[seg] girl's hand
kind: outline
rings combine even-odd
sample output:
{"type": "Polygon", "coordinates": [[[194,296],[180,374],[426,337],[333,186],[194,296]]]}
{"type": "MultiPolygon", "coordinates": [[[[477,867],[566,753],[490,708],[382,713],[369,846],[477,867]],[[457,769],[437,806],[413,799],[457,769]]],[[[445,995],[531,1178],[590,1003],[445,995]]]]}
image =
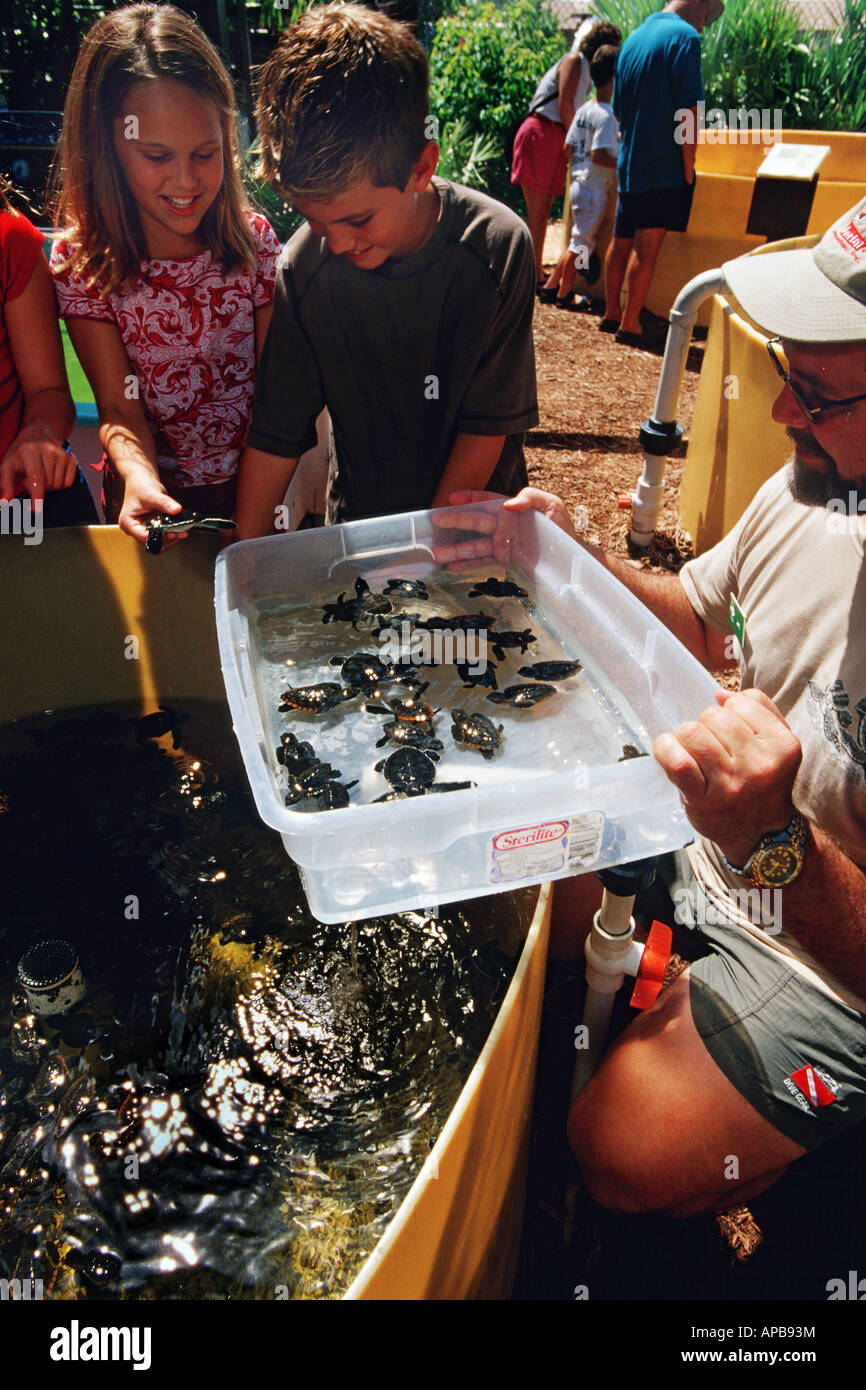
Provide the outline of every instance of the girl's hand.
{"type": "MultiPolygon", "coordinates": [[[[182,504],[173,499],[165,490],[158,476],[145,469],[141,469],[126,474],[124,499],[118,522],[120,529],[144,545],[148,535],[147,520],[155,514],[162,513],[174,515],[182,511],[182,504]]],[[[178,541],[188,539],[185,533],[175,533],[164,536],[162,552],[172,548],[178,541]]]]}
{"type": "Polygon", "coordinates": [[[75,457],[64,449],[43,427],[30,425],[21,430],[0,464],[0,500],[8,501],[24,492],[34,501],[41,500],[47,492],[61,490],[71,485],[76,476],[77,464],[75,457]]]}

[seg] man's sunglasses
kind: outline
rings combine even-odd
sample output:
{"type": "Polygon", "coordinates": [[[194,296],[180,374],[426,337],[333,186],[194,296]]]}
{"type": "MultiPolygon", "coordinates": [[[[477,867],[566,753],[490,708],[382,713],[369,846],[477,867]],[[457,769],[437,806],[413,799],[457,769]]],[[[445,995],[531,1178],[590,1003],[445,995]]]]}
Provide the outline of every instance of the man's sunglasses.
{"type": "Polygon", "coordinates": [[[777,337],[767,341],[767,349],[778,374],[791,391],[797,403],[812,423],[817,423],[831,413],[851,406],[866,399],[866,393],[843,399],[828,401],[818,397],[816,403],[810,402],[785,369],[775,350],[775,345],[781,345],[782,339],[777,337]]]}

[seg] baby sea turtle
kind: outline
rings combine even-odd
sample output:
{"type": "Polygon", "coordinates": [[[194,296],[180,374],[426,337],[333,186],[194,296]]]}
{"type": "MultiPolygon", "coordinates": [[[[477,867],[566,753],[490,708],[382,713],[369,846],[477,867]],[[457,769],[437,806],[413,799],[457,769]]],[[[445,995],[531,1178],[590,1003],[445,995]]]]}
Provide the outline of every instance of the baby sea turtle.
{"type": "Polygon", "coordinates": [[[195,529],[218,531],[236,529],[237,524],[234,520],[210,516],[184,509],[175,515],[159,513],[149,519],[147,523],[148,532],[145,543],[145,548],[148,554],[161,554],[165,534],[186,532],[195,529]]]}
{"type": "MultiPolygon", "coordinates": [[[[341,666],[340,675],[347,686],[352,687],[366,695],[378,695],[380,685],[402,679],[392,664],[386,666],[375,653],[360,652],[345,659],[339,656],[332,657],[329,664],[341,666]]],[[[417,674],[413,667],[406,667],[407,673],[417,674]]]]}
{"type": "Polygon", "coordinates": [[[387,595],[405,598],[414,598],[424,600],[429,600],[429,594],[423,581],[397,578],[388,578],[384,591],[387,595]]]}
{"type": "Polygon", "coordinates": [[[492,663],[488,663],[483,671],[477,674],[471,672],[469,663],[455,663],[455,669],[463,682],[464,688],[483,687],[490,687],[495,690],[497,689],[496,673],[496,666],[492,663]]]}
{"type": "Polygon", "coordinates": [[[402,613],[392,613],[388,616],[381,617],[373,632],[375,636],[379,636],[390,631],[402,634],[404,623],[407,630],[414,626],[423,625],[424,619],[420,613],[402,613]]]}
{"type": "Polygon", "coordinates": [[[516,709],[530,708],[558,693],[554,686],[535,682],[507,686],[504,691],[495,692],[487,696],[488,701],[507,704],[516,709]]]}
{"type": "Polygon", "coordinates": [[[280,713],[293,710],[322,713],[343,702],[356,696],[360,692],[354,687],[344,687],[336,683],[325,682],[315,686],[299,687],[288,687],[281,695],[280,713]]]}
{"type": "Polygon", "coordinates": [[[309,796],[316,797],[323,791],[329,782],[337,780],[341,775],[340,771],[333,768],[329,764],[315,760],[293,769],[289,773],[289,786],[284,798],[286,806],[291,806],[309,796]]]}
{"type": "Polygon", "coordinates": [[[635,745],[625,743],[622,747],[622,753],[618,761],[624,761],[648,756],[648,754],[638,749],[635,745]]]}
{"type": "Polygon", "coordinates": [[[355,581],[355,599],[346,600],[345,593],[340,594],[336,602],[324,605],[322,622],[326,624],[332,622],[351,622],[353,628],[357,628],[358,621],[369,620],[391,612],[392,606],[390,600],[383,595],[374,595],[365,580],[359,576],[355,581]]]}
{"type": "Polygon", "coordinates": [[[563,680],[579,672],[582,668],[581,662],[577,660],[572,661],[562,660],[549,660],[527,665],[518,668],[518,674],[526,676],[543,681],[556,681],[563,680]]]}
{"type": "Polygon", "coordinates": [[[451,733],[456,743],[465,745],[480,752],[485,759],[491,760],[501,744],[502,725],[496,726],[491,719],[482,714],[469,714],[459,709],[452,709],[451,714],[452,722],[451,733]]]}
{"type": "Polygon", "coordinates": [[[319,790],[310,792],[296,804],[295,809],[305,812],[315,812],[319,811],[345,808],[350,804],[349,791],[357,785],[357,779],[347,784],[343,784],[334,780],[329,780],[323,784],[319,790]]]}
{"type": "Polygon", "coordinates": [[[381,748],[388,742],[401,746],[418,748],[432,755],[441,751],[444,746],[441,740],[424,731],[424,727],[395,719],[387,720],[382,727],[382,736],[376,743],[376,748],[381,748]]]}
{"type": "Polygon", "coordinates": [[[511,597],[518,597],[523,598],[528,597],[527,591],[511,581],[498,579],[494,577],[488,577],[485,581],[477,583],[469,592],[468,597],[472,598],[480,596],[511,597]]]}
{"type": "Polygon", "coordinates": [[[160,706],[158,710],[142,717],[130,721],[136,731],[136,743],[142,747],[148,739],[161,737],[171,733],[173,749],[178,749],[182,743],[179,728],[189,719],[189,715],[182,715],[170,707],[160,706]]]}
{"type": "Polygon", "coordinates": [[[457,614],[446,617],[435,617],[418,621],[415,625],[427,631],[447,630],[462,631],[491,629],[496,621],[495,616],[480,612],[457,614]]]}
{"type": "Polygon", "coordinates": [[[316,760],[316,755],[312,746],[309,742],[301,742],[294,733],[287,731],[281,734],[280,744],[275,750],[277,761],[283,766],[287,768],[316,760]]]}
{"type": "Polygon", "coordinates": [[[530,644],[535,642],[536,638],[529,628],[521,631],[496,631],[490,634],[493,653],[499,661],[505,660],[505,649],[519,647],[522,655],[526,652],[530,644]]]}
{"type": "MultiPolygon", "coordinates": [[[[436,711],[429,705],[414,697],[410,697],[405,700],[394,698],[384,704],[367,704],[363,707],[369,712],[386,714],[399,722],[404,722],[422,730],[426,734],[432,734],[432,721],[436,711]]],[[[425,683],[417,691],[418,696],[427,688],[425,683]]]]}
{"type": "Polygon", "coordinates": [[[394,791],[405,796],[414,796],[423,795],[435,780],[436,771],[435,764],[438,755],[426,752],[414,747],[404,747],[398,749],[375,765],[375,771],[382,772],[394,791]]]}

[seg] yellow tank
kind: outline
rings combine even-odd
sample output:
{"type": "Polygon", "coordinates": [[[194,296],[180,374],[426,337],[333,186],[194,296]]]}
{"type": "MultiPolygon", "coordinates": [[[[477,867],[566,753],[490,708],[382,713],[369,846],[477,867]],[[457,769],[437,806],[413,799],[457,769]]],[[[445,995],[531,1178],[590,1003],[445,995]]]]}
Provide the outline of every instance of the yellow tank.
{"type": "MultiPolygon", "coordinates": [[[[0,666],[0,722],[83,705],[138,700],[143,711],[157,704],[197,699],[224,700],[213,613],[213,565],[217,543],[197,534],[157,560],[113,527],[47,532],[41,544],[29,546],[15,536],[0,538],[0,606],[7,659],[0,666]]],[[[448,1299],[508,1297],[515,1270],[523,1210],[525,1173],[550,913],[550,885],[538,890],[536,910],[518,965],[490,1036],[428,1160],[389,1227],[346,1295],[350,1299],[448,1299]]]]}
{"type": "MultiPolygon", "coordinates": [[[[734,302],[718,294],[712,298],[712,313],[680,492],[679,509],[681,522],[692,538],[697,554],[709,549],[732,528],[763,483],[791,457],[792,446],[783,426],[776,423],[769,413],[782,385],[766,350],[767,338],[734,309],[734,302]]],[[[753,254],[815,245],[818,235],[762,245],[753,254]]]]}
{"type": "MultiPolygon", "coordinates": [[[[708,131],[704,137],[724,137],[718,142],[706,140],[697,147],[697,185],[687,233],[668,233],[662,246],[646,306],[652,312],[666,318],[679,291],[694,276],[766,244],[763,237],[745,234],[756,172],[771,146],[750,141],[750,131],[708,131]]],[[[806,234],[820,234],[866,193],[866,133],[790,130],[777,133],[783,143],[830,146],[830,152],[822,164],[806,234]]],[[[599,235],[598,254],[603,258],[613,230],[614,193],[599,235]]],[[[709,307],[704,305],[697,322],[705,327],[709,320],[709,307]]],[[[600,284],[592,290],[597,297],[604,293],[600,284]]]]}

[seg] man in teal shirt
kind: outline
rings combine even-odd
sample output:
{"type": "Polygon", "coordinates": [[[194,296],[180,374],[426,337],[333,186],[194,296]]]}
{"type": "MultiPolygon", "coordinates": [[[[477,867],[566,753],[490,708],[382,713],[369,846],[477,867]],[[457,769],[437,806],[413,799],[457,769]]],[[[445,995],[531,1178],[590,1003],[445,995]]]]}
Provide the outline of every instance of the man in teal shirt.
{"type": "Polygon", "coordinates": [[[614,232],[605,263],[606,307],[600,327],[617,333],[617,340],[632,345],[643,345],[640,313],[650,286],[660,248],[667,230],[685,231],[688,221],[694,187],[694,169],[697,133],[697,105],[704,98],[700,56],[700,32],[723,13],[722,0],[670,0],[660,12],[649,16],[624,43],[617,62],[613,106],[622,133],[617,173],[619,194],[614,232]],[[621,292],[625,280],[626,304],[620,317],[621,292]],[[692,111],[692,121],[682,119],[686,111],[692,111]]]}

